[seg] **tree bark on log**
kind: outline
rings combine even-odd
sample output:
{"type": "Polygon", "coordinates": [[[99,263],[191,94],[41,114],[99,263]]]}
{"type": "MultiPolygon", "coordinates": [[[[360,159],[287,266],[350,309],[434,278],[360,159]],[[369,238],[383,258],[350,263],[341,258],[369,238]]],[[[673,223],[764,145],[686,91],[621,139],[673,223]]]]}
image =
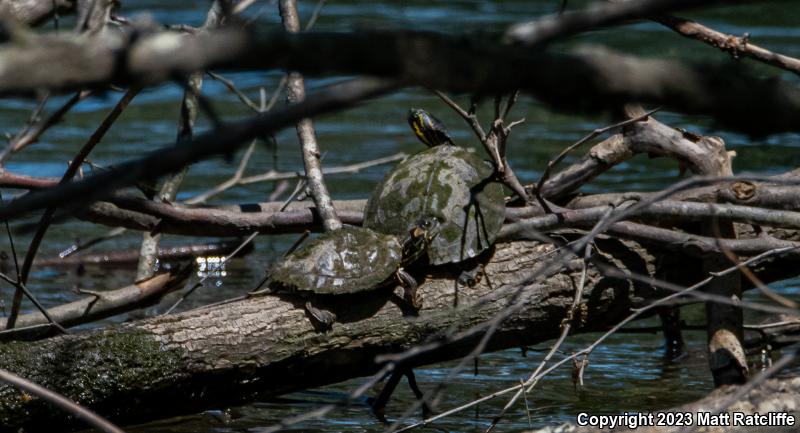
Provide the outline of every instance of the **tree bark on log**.
{"type": "MultiPolygon", "coordinates": [[[[373,373],[380,367],[374,361],[377,355],[397,352],[425,342],[446,342],[451,335],[484,323],[512,304],[517,306],[499,328],[487,350],[496,350],[533,344],[557,337],[563,319],[572,305],[576,281],[580,278],[581,260],[573,259],[532,281],[532,274],[543,267],[542,259],[553,246],[523,241],[498,245],[485,265],[485,276],[476,287],[459,287],[456,296],[457,269],[429,268],[419,290],[424,305],[417,317],[406,311],[401,298],[387,290],[323,300],[339,319],[327,333],[316,329],[302,308],[303,300],[270,295],[50,339],[32,343],[8,343],[0,346],[0,364],[20,375],[60,393],[118,422],[136,422],[245,401],[257,394],[275,395],[298,389],[319,386],[373,373]],[[511,300],[517,290],[520,298],[511,300]]],[[[604,277],[591,268],[573,327],[575,333],[606,329],[655,296],[652,288],[642,283],[604,277]]],[[[66,424],[70,419],[37,399],[32,400],[9,385],[0,385],[0,431],[51,430],[53,423],[66,424]]],[[[624,271],[653,275],[657,257],[631,242],[598,239],[598,248],[604,252],[604,260],[624,271]]],[[[474,333],[410,361],[417,365],[459,358],[470,351],[483,332],[474,333]]],[[[769,268],[755,269],[765,281],[771,281],[769,268]]],[[[779,274],[786,271],[786,265],[774,265],[779,274]]]]}
{"type": "MultiPolygon", "coordinates": [[[[453,309],[456,272],[438,268],[418,289],[424,305],[417,317],[404,314],[402,300],[387,291],[359,296],[343,296],[326,302],[339,318],[328,333],[316,330],[302,308],[302,300],[264,296],[179,314],[149,319],[110,328],[57,337],[34,343],[9,343],[2,346],[0,365],[119,422],[138,422],[245,400],[257,392],[272,395],[336,382],[376,372],[375,356],[405,349],[421,343],[446,339],[449,331],[457,332],[485,322],[507,306],[511,292],[521,289],[520,306],[504,323],[491,343],[490,351],[531,344],[558,336],[561,321],[571,305],[580,262],[572,261],[565,272],[556,271],[544,284],[525,281],[540,263],[540,256],[554,247],[530,242],[500,244],[486,266],[486,275],[475,288],[459,287],[457,309],[453,309]]],[[[643,289],[628,281],[607,279],[592,271],[575,325],[578,333],[600,329],[627,315],[630,308],[642,300],[636,296],[643,289]]],[[[14,388],[4,384],[0,386],[0,431],[15,431],[21,427],[31,430],[49,430],[54,423],[68,422],[65,416],[37,399],[30,400],[14,388]]],[[[418,364],[457,358],[468,352],[481,333],[414,360],[418,364]]],[[[617,249],[619,264],[635,272],[647,272],[647,254],[623,248],[617,241],[605,247],[608,251],[617,249]]]]}

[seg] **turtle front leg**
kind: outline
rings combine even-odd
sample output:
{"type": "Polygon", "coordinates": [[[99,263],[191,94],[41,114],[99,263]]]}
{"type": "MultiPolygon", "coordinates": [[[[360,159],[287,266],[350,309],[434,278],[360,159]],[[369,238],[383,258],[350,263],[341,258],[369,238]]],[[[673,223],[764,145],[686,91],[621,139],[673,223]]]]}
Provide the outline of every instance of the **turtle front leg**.
{"type": "Polygon", "coordinates": [[[402,268],[399,268],[396,273],[397,277],[404,289],[404,300],[410,304],[414,309],[419,310],[422,306],[421,300],[418,298],[417,293],[418,284],[415,278],[402,268]]]}
{"type": "Polygon", "coordinates": [[[473,287],[479,284],[484,275],[484,266],[481,264],[479,264],[474,267],[470,269],[461,269],[460,273],[457,279],[457,281],[460,285],[468,287],[473,287]]]}
{"type": "Polygon", "coordinates": [[[304,305],[307,312],[316,320],[322,324],[327,328],[331,328],[336,319],[336,315],[330,311],[321,309],[314,306],[310,301],[306,301],[304,305]]]}

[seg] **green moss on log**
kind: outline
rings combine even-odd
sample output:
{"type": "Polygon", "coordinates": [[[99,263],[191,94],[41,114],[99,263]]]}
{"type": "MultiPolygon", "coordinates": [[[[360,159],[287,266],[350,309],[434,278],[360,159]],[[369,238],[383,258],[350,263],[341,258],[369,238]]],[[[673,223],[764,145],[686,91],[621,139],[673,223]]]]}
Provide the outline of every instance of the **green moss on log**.
{"type": "MultiPolygon", "coordinates": [[[[37,343],[13,342],[0,345],[0,366],[38,384],[62,394],[80,404],[98,409],[102,406],[105,414],[124,415],[126,404],[117,404],[133,392],[143,391],[143,387],[153,387],[165,381],[164,372],[175,371],[175,365],[181,357],[174,351],[164,350],[154,336],[144,331],[123,327],[113,327],[105,330],[85,333],[78,338],[54,338],[37,343]]],[[[29,395],[8,384],[0,384],[0,431],[15,430],[12,426],[19,426],[19,419],[35,419],[38,425],[53,416],[54,409],[50,404],[29,395]]]]}

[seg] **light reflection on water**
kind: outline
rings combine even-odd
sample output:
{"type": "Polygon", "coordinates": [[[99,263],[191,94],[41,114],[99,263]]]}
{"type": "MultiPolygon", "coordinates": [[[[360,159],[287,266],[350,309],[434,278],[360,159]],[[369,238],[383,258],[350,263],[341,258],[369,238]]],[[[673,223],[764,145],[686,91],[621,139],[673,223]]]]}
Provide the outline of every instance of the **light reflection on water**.
{"type": "MultiPolygon", "coordinates": [[[[627,410],[653,410],[684,403],[705,395],[711,386],[703,357],[704,337],[701,333],[688,333],[690,357],[679,364],[664,364],[661,358],[662,342],[658,335],[622,334],[612,337],[593,353],[583,389],[573,387],[570,368],[559,369],[545,379],[528,398],[533,425],[570,421],[576,412],[611,413],[627,410]]],[[[404,116],[409,106],[426,107],[447,124],[458,143],[476,146],[469,128],[441,102],[420,89],[409,89],[354,109],[315,119],[327,166],[336,166],[385,156],[398,152],[416,153],[420,146],[407,129],[404,116]]],[[[359,26],[378,28],[409,27],[449,32],[502,30],[509,22],[555,11],[559,1],[456,1],[359,2],[334,0],[324,7],[317,29],[346,30],[359,26]]],[[[515,129],[509,142],[511,163],[524,182],[535,181],[548,160],[566,146],[609,121],[604,115],[552,113],[532,98],[522,96],[511,116],[527,120],[515,129]]],[[[171,83],[141,92],[91,156],[93,163],[108,165],[174,142],[181,89],[171,83]]],[[[329,402],[339,401],[365,380],[357,380],[228,409],[163,421],[130,431],[211,432],[252,431],[329,402]]],[[[11,159],[8,170],[40,176],[60,176],[69,160],[121,94],[110,92],[80,102],[59,126],[44,135],[40,142],[11,159]]],[[[737,36],[749,31],[752,41],[791,55],[800,55],[800,32],[797,28],[798,8],[785,3],[780,9],[757,4],[688,15],[737,36]]],[[[736,171],[780,172],[800,165],[797,134],[783,134],[756,139],[717,129],[708,119],[663,112],[657,116],[670,125],[721,136],[739,155],[734,161],[736,171]]],[[[540,344],[523,359],[518,349],[482,355],[477,376],[470,369],[450,380],[440,409],[447,409],[514,384],[527,377],[543,356],[549,343],[540,344]]],[[[728,61],[727,55],[677,36],[655,24],[644,23],[621,30],[602,30],[575,38],[578,43],[606,43],[619,50],[642,55],[659,55],[696,61],[728,61]]],[[[244,258],[231,260],[211,276],[216,283],[199,288],[179,309],[188,309],[248,292],[263,276],[267,264],[293,242],[295,235],[257,238],[255,252],[244,258]]],[[[133,268],[114,271],[89,266],[84,269],[35,269],[29,286],[48,306],[75,300],[72,288],[97,289],[124,287],[135,277],[133,268]]],[[[615,168],[584,189],[588,192],[655,189],[678,179],[678,165],[671,161],[638,157],[615,168]]],[[[201,24],[209,2],[143,0],[123,3],[123,13],[153,10],[156,21],[167,23],[201,24]]],[[[293,130],[279,132],[277,150],[259,145],[246,175],[271,170],[296,171],[302,168],[293,130]]],[[[324,421],[309,421],[295,431],[381,431],[383,427],[372,418],[364,399],[351,406],[337,409],[324,421]]],[[[327,177],[335,199],[365,198],[390,167],[381,165],[358,173],[327,177]]],[[[197,194],[227,179],[235,170],[240,152],[230,163],[219,159],[194,165],[181,191],[181,197],[197,194]]],[[[51,228],[41,254],[53,256],[77,240],[85,241],[108,230],[74,220],[51,228]]],[[[426,431],[466,431],[485,428],[508,397],[502,397],[436,424],[426,431]]],[[[203,91],[225,117],[240,118],[252,114],[219,83],[206,78],[203,91]]],[[[16,133],[36,103],[25,100],[1,100],[0,128],[16,133]]],[[[277,86],[281,73],[226,73],[255,101],[261,85],[269,91],[277,86]]],[[[273,190],[273,184],[256,184],[231,190],[214,199],[214,203],[264,202],[273,190]]],[[[428,389],[448,374],[453,362],[418,369],[417,378],[422,389],[428,389]]],[[[403,383],[386,411],[389,418],[398,417],[414,398],[403,383]]],[[[111,250],[138,249],[142,235],[129,233],[101,247],[111,250]]],[[[518,430],[529,426],[521,401],[500,426],[518,430]]],[[[569,354],[590,344],[597,335],[569,337],[561,351],[569,354]]],[[[197,278],[215,269],[218,257],[198,261],[197,278]]],[[[181,295],[173,292],[161,305],[147,309],[144,314],[160,313],[181,295]]],[[[279,22],[270,5],[260,19],[270,24],[279,22]]],[[[301,16],[307,18],[316,1],[300,1],[301,16]]],[[[785,293],[796,293],[794,281],[776,286],[785,293]]],[[[700,310],[689,311],[686,320],[701,324],[700,310]]],[[[47,110],[55,109],[70,96],[52,98],[47,110]]],[[[185,238],[167,236],[164,243],[172,245],[188,242],[185,238]]],[[[492,108],[486,103],[478,113],[486,120],[492,108]]],[[[27,235],[18,235],[18,249],[27,244],[27,235]]],[[[9,299],[10,289],[0,288],[2,299],[9,299]]],[[[208,121],[200,119],[197,130],[208,128],[208,121]]],[[[325,81],[309,79],[309,88],[325,81]]],[[[766,68],[754,66],[755,71],[770,73],[766,68]]],[[[781,74],[784,79],[798,80],[790,74],[781,74]]],[[[109,320],[115,322],[129,319],[123,316],[109,320]]],[[[635,326],[655,325],[651,320],[635,326]]]]}
{"type": "Polygon", "coordinates": [[[221,256],[207,256],[203,257],[197,257],[195,260],[196,275],[198,278],[215,277],[223,278],[227,276],[225,257],[221,256]]]}

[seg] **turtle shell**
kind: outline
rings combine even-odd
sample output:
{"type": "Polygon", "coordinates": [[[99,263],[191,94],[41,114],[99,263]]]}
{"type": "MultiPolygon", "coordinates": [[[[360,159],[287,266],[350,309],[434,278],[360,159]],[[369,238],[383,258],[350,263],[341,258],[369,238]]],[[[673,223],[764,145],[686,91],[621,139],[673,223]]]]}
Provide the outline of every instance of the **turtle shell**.
{"type": "Polygon", "coordinates": [[[270,274],[270,281],[290,290],[311,292],[319,294],[339,294],[354,293],[378,288],[391,277],[400,266],[402,257],[402,248],[396,237],[357,227],[346,227],[338,230],[320,235],[271,267],[270,274]]]}
{"type": "Polygon", "coordinates": [[[421,222],[432,218],[438,222],[431,230],[432,239],[426,245],[428,258],[432,265],[459,262],[478,255],[493,244],[504,220],[505,212],[504,194],[501,184],[492,181],[493,169],[474,153],[464,148],[450,145],[442,145],[425,150],[403,161],[390,172],[369,198],[366,208],[364,226],[374,230],[398,236],[405,236],[421,222]]]}

